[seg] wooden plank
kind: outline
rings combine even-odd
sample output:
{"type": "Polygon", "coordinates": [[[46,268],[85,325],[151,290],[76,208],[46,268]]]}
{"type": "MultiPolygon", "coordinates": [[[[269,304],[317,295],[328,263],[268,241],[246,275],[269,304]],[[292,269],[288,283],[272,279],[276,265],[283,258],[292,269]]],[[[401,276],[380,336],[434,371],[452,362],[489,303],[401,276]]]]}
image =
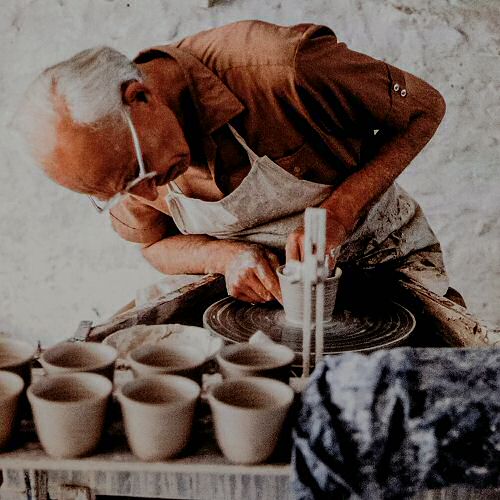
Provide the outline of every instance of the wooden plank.
{"type": "Polygon", "coordinates": [[[158,472],[191,473],[230,474],[268,476],[288,476],[290,472],[290,464],[282,463],[270,463],[254,465],[242,465],[230,463],[219,454],[209,452],[203,455],[197,455],[160,462],[144,462],[137,459],[129,452],[125,450],[121,453],[103,452],[85,458],[65,459],[56,459],[49,457],[35,445],[33,450],[18,450],[14,452],[0,455],[0,468],[5,470],[30,469],[69,471],[75,470],[84,471],[123,472],[158,472]]]}
{"type": "Polygon", "coordinates": [[[188,320],[190,324],[201,323],[201,316],[205,308],[215,301],[224,296],[226,292],[224,279],[221,275],[212,274],[204,276],[201,280],[183,287],[139,308],[128,309],[103,324],[93,327],[88,334],[87,341],[101,341],[109,335],[119,330],[140,324],[162,324],[172,322],[182,322],[188,320]],[[199,314],[199,319],[195,318],[199,314]]]}
{"type": "Polygon", "coordinates": [[[278,477],[254,475],[203,473],[139,472],[135,472],[69,471],[48,471],[49,498],[59,498],[58,493],[61,483],[68,481],[90,489],[93,495],[109,495],[130,498],[140,497],[159,498],[221,500],[259,499],[268,500],[285,500],[290,498],[290,485],[288,477],[278,477]]]}
{"type": "Polygon", "coordinates": [[[463,307],[430,291],[417,282],[408,278],[399,281],[394,296],[413,311],[420,311],[435,331],[448,345],[456,347],[486,347],[494,344],[490,339],[488,329],[482,322],[463,307]]]}

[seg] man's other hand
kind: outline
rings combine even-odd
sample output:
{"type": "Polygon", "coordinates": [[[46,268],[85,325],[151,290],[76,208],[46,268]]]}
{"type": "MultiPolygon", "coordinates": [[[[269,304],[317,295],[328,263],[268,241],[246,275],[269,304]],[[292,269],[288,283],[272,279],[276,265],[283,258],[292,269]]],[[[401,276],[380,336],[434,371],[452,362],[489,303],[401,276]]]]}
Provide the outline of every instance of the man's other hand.
{"type": "Polygon", "coordinates": [[[279,262],[277,256],[268,249],[260,245],[235,242],[230,251],[228,257],[225,267],[225,272],[226,286],[229,294],[234,297],[241,300],[253,303],[261,303],[270,301],[275,299],[282,303],[281,291],[276,272],[279,262]]]}
{"type": "MultiPolygon", "coordinates": [[[[337,253],[337,249],[347,240],[347,232],[343,225],[334,219],[327,210],[326,231],[326,254],[329,258],[329,264],[330,270],[334,269],[336,263],[334,257],[337,253]]],[[[304,227],[300,227],[288,236],[286,246],[286,263],[292,260],[303,261],[305,256],[304,235],[304,227]]]]}

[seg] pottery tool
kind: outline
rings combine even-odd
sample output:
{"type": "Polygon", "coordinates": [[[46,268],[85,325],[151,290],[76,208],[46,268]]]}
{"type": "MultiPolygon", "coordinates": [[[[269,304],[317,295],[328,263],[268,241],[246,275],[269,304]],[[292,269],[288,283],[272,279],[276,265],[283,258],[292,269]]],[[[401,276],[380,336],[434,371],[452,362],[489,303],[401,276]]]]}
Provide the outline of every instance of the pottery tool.
{"type": "Polygon", "coordinates": [[[310,354],[312,331],[315,330],[315,362],[318,363],[323,358],[324,340],[324,330],[323,321],[325,294],[324,282],[329,275],[328,257],[326,255],[326,210],[319,208],[308,208],[305,212],[304,257],[303,262],[294,261],[287,265],[287,274],[290,278],[292,283],[301,281],[303,290],[302,357],[303,366],[302,377],[308,377],[310,372],[310,354]],[[313,320],[313,309],[315,312],[313,320]]]}
{"type": "Polygon", "coordinates": [[[302,358],[303,368],[302,377],[308,377],[310,372],[310,358],[311,336],[314,327],[315,333],[315,346],[316,364],[322,359],[324,342],[323,314],[324,310],[324,281],[328,276],[328,261],[325,256],[326,242],[326,210],[318,208],[309,208],[305,210],[304,260],[301,266],[301,275],[303,283],[303,323],[302,327],[303,333],[303,353],[302,358]],[[314,286],[316,290],[315,301],[315,319],[312,323],[312,291],[314,286]]]}

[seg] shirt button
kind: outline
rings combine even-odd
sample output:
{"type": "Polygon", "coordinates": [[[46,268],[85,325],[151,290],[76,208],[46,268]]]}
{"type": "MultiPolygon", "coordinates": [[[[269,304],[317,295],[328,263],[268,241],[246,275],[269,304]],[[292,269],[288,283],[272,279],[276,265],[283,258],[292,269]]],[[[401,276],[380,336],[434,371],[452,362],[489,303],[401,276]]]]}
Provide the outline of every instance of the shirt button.
{"type": "Polygon", "coordinates": [[[298,167],[294,167],[293,171],[295,175],[299,175],[301,172],[301,168],[297,166],[298,167]]]}
{"type": "Polygon", "coordinates": [[[400,93],[401,96],[404,97],[408,94],[407,93],[406,89],[402,89],[400,93]]]}
{"type": "Polygon", "coordinates": [[[400,88],[400,86],[397,82],[395,85],[394,83],[393,90],[396,92],[398,92],[400,88]]]}

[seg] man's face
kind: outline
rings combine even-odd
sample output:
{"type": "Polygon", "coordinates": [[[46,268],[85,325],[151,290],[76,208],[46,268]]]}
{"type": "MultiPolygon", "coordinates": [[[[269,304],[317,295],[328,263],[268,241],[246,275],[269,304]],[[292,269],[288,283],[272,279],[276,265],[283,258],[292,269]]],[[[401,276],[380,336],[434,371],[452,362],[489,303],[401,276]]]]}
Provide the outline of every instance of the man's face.
{"type": "MultiPolygon", "coordinates": [[[[59,118],[56,128],[57,141],[55,149],[43,162],[46,173],[55,181],[72,190],[95,196],[102,200],[107,200],[115,194],[122,191],[127,183],[139,176],[139,168],[130,131],[124,119],[116,123],[102,122],[98,127],[73,123],[68,108],[59,101],[57,108],[59,118]]],[[[142,106],[134,106],[129,109],[130,115],[137,132],[147,172],[156,171],[158,176],[142,184],[132,191],[134,195],[141,196],[152,200],[157,197],[156,185],[164,184],[183,173],[189,165],[189,149],[182,130],[176,117],[167,106],[151,99],[142,106]]]]}

